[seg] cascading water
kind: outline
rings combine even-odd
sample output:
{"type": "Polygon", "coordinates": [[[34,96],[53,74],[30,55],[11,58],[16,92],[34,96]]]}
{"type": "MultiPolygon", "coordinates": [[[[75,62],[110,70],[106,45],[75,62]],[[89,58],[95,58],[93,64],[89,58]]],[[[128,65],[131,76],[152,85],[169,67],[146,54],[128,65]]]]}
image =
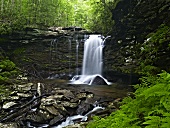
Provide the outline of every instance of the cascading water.
{"type": "Polygon", "coordinates": [[[83,64],[82,75],[88,75],[101,74],[102,72],[102,56],[103,44],[103,40],[98,36],[100,35],[91,35],[86,41],[84,47],[84,53],[83,64]]]}
{"type": "Polygon", "coordinates": [[[83,60],[82,75],[78,76],[79,75],[74,76],[71,81],[71,84],[86,84],[90,85],[93,84],[93,80],[97,77],[99,77],[104,80],[106,84],[110,84],[106,79],[102,77],[102,73],[103,59],[102,60],[103,54],[104,40],[102,40],[102,36],[100,35],[90,35],[89,39],[86,40],[84,46],[84,55],[83,60]]]}
{"type": "Polygon", "coordinates": [[[79,42],[80,41],[76,40],[76,66],[77,64],[76,71],[76,75],[78,75],[78,54],[79,42]]]}
{"type": "Polygon", "coordinates": [[[51,41],[50,48],[50,54],[51,60],[52,62],[55,57],[56,59],[57,54],[57,47],[58,41],[59,40],[55,39],[51,41]],[[52,54],[55,53],[55,55],[52,54]]]}
{"type": "Polygon", "coordinates": [[[69,77],[70,75],[70,70],[71,64],[70,60],[71,52],[72,47],[71,46],[72,43],[70,38],[68,38],[69,44],[69,77]]]}

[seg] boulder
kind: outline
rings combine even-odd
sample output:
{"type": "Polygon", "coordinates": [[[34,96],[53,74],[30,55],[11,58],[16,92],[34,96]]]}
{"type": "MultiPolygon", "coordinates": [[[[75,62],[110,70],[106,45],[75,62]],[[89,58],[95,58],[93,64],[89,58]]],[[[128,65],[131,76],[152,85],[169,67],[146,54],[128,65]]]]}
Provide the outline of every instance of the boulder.
{"type": "Polygon", "coordinates": [[[92,85],[107,85],[106,81],[101,77],[100,76],[96,76],[93,80],[92,85]]]}

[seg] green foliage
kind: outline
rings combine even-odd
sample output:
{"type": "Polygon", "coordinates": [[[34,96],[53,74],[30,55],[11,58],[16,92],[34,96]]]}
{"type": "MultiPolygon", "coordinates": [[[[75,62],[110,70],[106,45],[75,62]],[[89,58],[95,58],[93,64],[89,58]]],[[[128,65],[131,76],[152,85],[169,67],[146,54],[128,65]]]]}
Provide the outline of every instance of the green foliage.
{"type": "Polygon", "coordinates": [[[116,0],[108,2],[104,2],[99,0],[45,0],[47,1],[41,0],[36,0],[32,1],[28,0],[24,0],[8,1],[2,0],[0,3],[1,4],[0,11],[1,9],[0,16],[0,34],[10,34],[16,31],[17,30],[21,30],[25,28],[27,26],[37,27],[46,26],[63,26],[61,27],[70,26],[76,26],[83,27],[90,30],[105,33],[111,32],[111,29],[114,24],[114,22],[112,19],[112,15],[111,11],[117,4],[120,0],[116,0]]]}
{"type": "Polygon", "coordinates": [[[4,84],[9,81],[9,79],[15,76],[18,72],[14,63],[11,61],[7,59],[3,60],[1,60],[0,63],[0,84],[4,84]]]}
{"type": "Polygon", "coordinates": [[[16,77],[17,74],[18,76],[18,70],[17,72],[16,66],[13,62],[7,59],[3,58],[4,59],[0,58],[0,100],[2,100],[1,98],[10,94],[9,88],[11,87],[6,85],[9,84],[12,79],[16,77]]]}
{"type": "Polygon", "coordinates": [[[32,1],[28,0],[20,0],[10,1],[2,0],[0,3],[1,4],[0,11],[1,9],[0,16],[0,35],[5,34],[10,34],[16,31],[17,30],[21,30],[25,28],[27,26],[31,26],[35,27],[42,26],[54,26],[52,25],[59,26],[66,26],[71,25],[72,19],[74,15],[74,11],[73,4],[72,6],[73,1],[63,0],[46,0],[48,1],[40,0],[36,0],[32,1]]]}
{"type": "Polygon", "coordinates": [[[170,32],[170,27],[164,24],[162,24],[154,33],[150,33],[147,37],[148,38],[147,41],[144,42],[141,47],[142,47],[141,51],[139,57],[140,55],[140,62],[139,60],[140,67],[139,72],[144,75],[150,75],[150,74],[154,75],[158,73],[160,73],[161,70],[164,70],[169,71],[169,64],[170,44],[170,36],[169,38],[170,32]]]}
{"type": "MultiPolygon", "coordinates": [[[[93,0],[89,0],[88,5],[89,3],[88,15],[89,13],[87,23],[83,26],[85,26],[85,28],[105,34],[109,34],[110,31],[111,33],[112,27],[114,24],[114,20],[112,20],[112,14],[110,9],[111,9],[110,7],[112,6],[109,6],[113,4],[110,4],[115,2],[104,3],[100,1],[93,0]]],[[[114,9],[114,6],[113,7],[114,9]]]]}
{"type": "Polygon", "coordinates": [[[152,77],[144,77],[141,79],[142,83],[134,87],[137,89],[135,93],[135,98],[128,97],[123,100],[122,105],[118,111],[114,112],[109,116],[105,118],[103,118],[95,117],[93,122],[89,123],[88,128],[136,128],[140,127],[153,128],[166,128],[170,127],[170,74],[166,72],[162,72],[159,76],[155,77],[151,76],[152,77]]]}

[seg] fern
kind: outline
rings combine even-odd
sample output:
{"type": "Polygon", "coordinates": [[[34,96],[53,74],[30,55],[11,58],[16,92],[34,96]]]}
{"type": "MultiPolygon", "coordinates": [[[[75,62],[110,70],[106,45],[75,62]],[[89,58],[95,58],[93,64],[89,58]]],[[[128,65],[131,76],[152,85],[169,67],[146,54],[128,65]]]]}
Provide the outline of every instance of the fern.
{"type": "Polygon", "coordinates": [[[134,94],[135,98],[128,97],[123,100],[121,104],[123,104],[122,105],[118,111],[114,112],[109,116],[105,118],[98,118],[92,122],[86,127],[91,128],[136,128],[140,127],[151,128],[166,128],[170,127],[170,74],[166,72],[164,72],[154,77],[153,76],[145,77],[142,78],[142,83],[135,86],[137,90],[134,94]]]}

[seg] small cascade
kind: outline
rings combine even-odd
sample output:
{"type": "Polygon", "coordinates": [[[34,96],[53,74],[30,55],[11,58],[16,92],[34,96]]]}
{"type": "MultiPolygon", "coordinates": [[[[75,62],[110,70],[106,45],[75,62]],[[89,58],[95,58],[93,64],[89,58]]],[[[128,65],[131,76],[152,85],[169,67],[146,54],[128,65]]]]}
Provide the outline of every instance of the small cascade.
{"type": "Polygon", "coordinates": [[[104,107],[96,106],[94,106],[94,108],[86,114],[84,115],[76,115],[65,118],[67,119],[59,125],[57,126],[51,126],[48,124],[35,124],[37,123],[27,121],[27,123],[26,121],[27,127],[32,128],[37,128],[34,126],[37,126],[39,128],[48,128],[46,127],[50,128],[48,127],[53,128],[63,128],[67,126],[75,124],[75,122],[83,122],[87,121],[89,117],[93,114],[97,112],[105,109],[104,107]]]}
{"type": "Polygon", "coordinates": [[[80,41],[76,40],[76,75],[78,75],[78,58],[79,54],[78,52],[79,48],[78,50],[79,46],[79,42],[80,41]]]}
{"type": "Polygon", "coordinates": [[[84,41],[86,41],[89,37],[90,36],[85,34],[84,37],[84,41]]]}
{"type": "Polygon", "coordinates": [[[82,71],[82,75],[79,76],[79,75],[74,76],[71,81],[71,84],[86,84],[90,85],[94,84],[94,81],[100,81],[100,83],[105,84],[111,84],[106,79],[102,77],[103,57],[103,53],[104,41],[109,37],[107,37],[103,40],[101,35],[90,35],[90,37],[85,41],[84,48],[83,64],[82,71]]]}
{"type": "Polygon", "coordinates": [[[70,57],[71,59],[71,54],[72,46],[71,48],[72,42],[70,38],[68,38],[69,44],[69,76],[71,73],[70,69],[71,71],[71,62],[70,57]]]}
{"type": "Polygon", "coordinates": [[[104,110],[104,108],[99,106],[97,106],[93,108],[94,109],[88,112],[88,113],[83,116],[84,115],[77,115],[69,117],[67,117],[66,121],[61,123],[60,125],[52,127],[53,128],[62,128],[67,126],[75,124],[74,123],[74,121],[78,121],[79,119],[80,123],[82,121],[87,121],[88,117],[93,113],[101,110],[104,110]]]}
{"type": "Polygon", "coordinates": [[[50,53],[51,61],[53,61],[55,57],[56,59],[57,55],[57,47],[58,41],[59,40],[55,39],[51,41],[50,46],[50,53]]]}

